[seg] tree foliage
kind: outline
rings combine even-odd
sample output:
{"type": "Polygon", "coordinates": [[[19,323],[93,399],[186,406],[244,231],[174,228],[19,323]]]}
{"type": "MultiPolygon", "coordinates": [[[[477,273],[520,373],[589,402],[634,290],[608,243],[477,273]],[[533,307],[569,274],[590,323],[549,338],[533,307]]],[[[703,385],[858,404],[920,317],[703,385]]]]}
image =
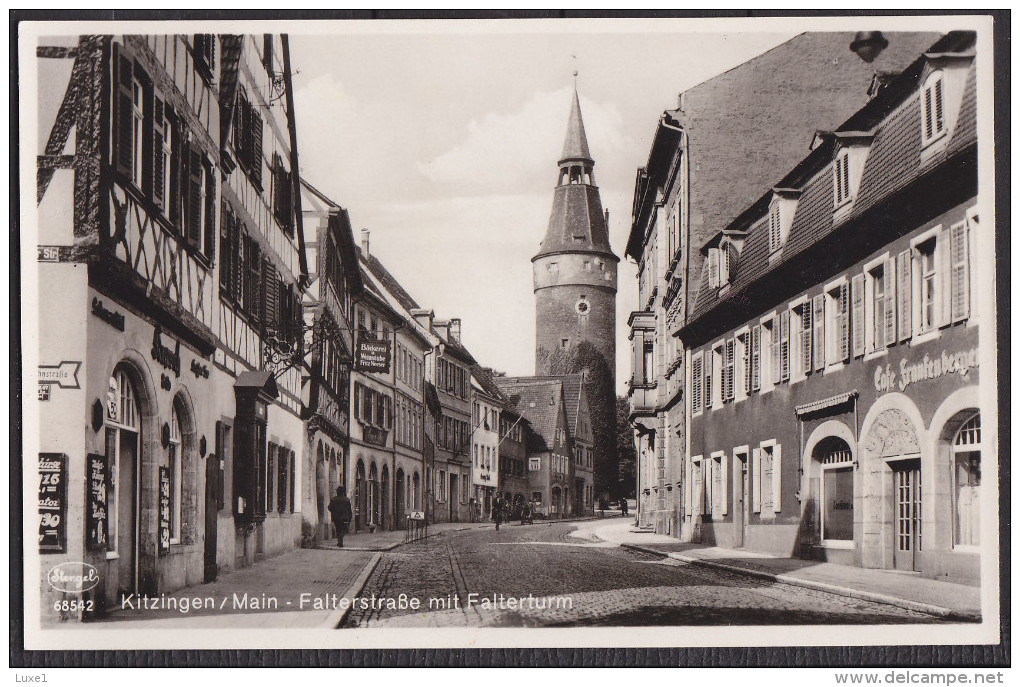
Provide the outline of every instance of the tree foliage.
{"type": "Polygon", "coordinates": [[[616,397],[616,418],[618,462],[619,496],[635,498],[636,461],[637,457],[633,431],[628,420],[630,406],[627,397],[616,397]]]}

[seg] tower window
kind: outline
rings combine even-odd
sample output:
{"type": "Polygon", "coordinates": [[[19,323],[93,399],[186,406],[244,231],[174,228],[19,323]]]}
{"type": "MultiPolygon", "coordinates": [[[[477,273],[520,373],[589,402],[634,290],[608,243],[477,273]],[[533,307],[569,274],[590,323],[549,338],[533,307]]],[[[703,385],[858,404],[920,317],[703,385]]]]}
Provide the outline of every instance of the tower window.
{"type": "Polygon", "coordinates": [[[565,338],[561,339],[561,348],[566,350],[569,346],[569,340],[568,338],[565,338]]]}

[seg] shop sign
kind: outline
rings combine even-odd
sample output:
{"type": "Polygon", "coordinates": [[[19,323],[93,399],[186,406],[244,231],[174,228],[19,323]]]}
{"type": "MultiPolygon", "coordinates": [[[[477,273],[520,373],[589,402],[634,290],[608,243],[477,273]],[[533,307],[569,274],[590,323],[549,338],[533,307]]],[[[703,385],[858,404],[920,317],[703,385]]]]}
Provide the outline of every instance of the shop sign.
{"type": "Polygon", "coordinates": [[[363,372],[375,372],[388,373],[390,369],[391,350],[389,341],[377,341],[362,334],[358,339],[355,358],[355,370],[363,372]]]}
{"type": "Polygon", "coordinates": [[[86,523],[87,549],[92,550],[106,550],[108,542],[108,473],[107,457],[102,454],[88,454],[86,465],[86,486],[87,490],[86,523]]]}
{"type": "Polygon", "coordinates": [[[210,374],[209,367],[195,359],[191,361],[190,369],[196,378],[209,378],[210,374]]]}
{"type": "Polygon", "coordinates": [[[119,312],[108,309],[104,306],[103,302],[96,297],[92,299],[91,309],[92,313],[100,319],[106,322],[121,332],[125,331],[125,318],[124,314],[119,312]]]}
{"type": "Polygon", "coordinates": [[[66,514],[67,504],[66,493],[67,459],[66,455],[57,453],[39,453],[39,496],[38,500],[39,518],[39,549],[41,553],[66,553],[66,514]]]}
{"type": "Polygon", "coordinates": [[[60,388],[75,389],[81,388],[77,378],[77,374],[81,366],[81,361],[62,361],[56,365],[38,365],[38,380],[40,384],[56,385],[60,388]]]}
{"type": "Polygon", "coordinates": [[[156,326],[153,333],[152,347],[150,353],[153,360],[165,368],[174,371],[176,378],[180,377],[181,362],[180,355],[180,342],[175,342],[175,348],[172,349],[164,344],[161,337],[161,328],[156,326]]]}
{"type": "Polygon", "coordinates": [[[385,446],[387,438],[388,432],[381,428],[370,425],[362,424],[362,432],[363,440],[367,443],[379,446],[385,446]]]}
{"type": "Polygon", "coordinates": [[[887,393],[895,390],[904,391],[908,386],[924,381],[934,380],[952,374],[958,374],[965,378],[971,370],[979,366],[979,355],[977,347],[969,350],[950,353],[943,351],[940,356],[933,357],[926,353],[923,358],[912,362],[905,358],[900,359],[898,367],[894,367],[891,363],[876,368],[874,376],[875,389],[880,393],[887,393]]]}
{"type": "Polygon", "coordinates": [[[420,521],[425,519],[424,511],[412,511],[407,515],[407,519],[412,520],[420,521]]]}
{"type": "Polygon", "coordinates": [[[171,525],[170,520],[171,506],[170,502],[171,492],[171,483],[169,466],[159,466],[159,550],[162,554],[170,550],[170,533],[171,525]]]}

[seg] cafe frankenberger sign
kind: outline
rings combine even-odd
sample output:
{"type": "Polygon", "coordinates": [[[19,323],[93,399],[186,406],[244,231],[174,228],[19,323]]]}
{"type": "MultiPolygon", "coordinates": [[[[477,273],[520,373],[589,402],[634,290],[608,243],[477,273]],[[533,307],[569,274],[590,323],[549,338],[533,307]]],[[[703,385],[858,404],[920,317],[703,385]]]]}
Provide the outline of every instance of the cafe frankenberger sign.
{"type": "Polygon", "coordinates": [[[880,394],[896,390],[903,392],[909,385],[924,381],[937,379],[954,373],[965,378],[971,370],[979,366],[979,357],[978,348],[950,353],[944,351],[939,355],[924,354],[923,358],[911,361],[905,358],[901,359],[897,368],[890,363],[884,366],[880,365],[875,370],[874,381],[876,389],[880,394]]]}
{"type": "Polygon", "coordinates": [[[375,372],[388,373],[390,369],[391,345],[389,341],[378,341],[362,334],[358,339],[355,351],[355,370],[362,372],[375,372]]]}

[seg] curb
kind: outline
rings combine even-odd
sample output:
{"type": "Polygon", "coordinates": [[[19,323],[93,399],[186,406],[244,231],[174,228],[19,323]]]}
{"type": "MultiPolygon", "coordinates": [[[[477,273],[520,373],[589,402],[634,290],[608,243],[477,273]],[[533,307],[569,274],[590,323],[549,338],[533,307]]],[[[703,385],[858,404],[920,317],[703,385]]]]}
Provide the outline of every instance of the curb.
{"type": "Polygon", "coordinates": [[[932,604],[914,601],[876,592],[865,591],[842,586],[808,580],[790,576],[734,566],[671,552],[667,553],[643,546],[623,543],[619,545],[623,548],[661,557],[674,559],[693,564],[738,574],[769,580],[775,582],[824,592],[846,597],[888,605],[943,618],[967,622],[981,622],[981,613],[954,610],[932,604]]]}
{"type": "MultiPolygon", "coordinates": [[[[351,599],[359,595],[362,590],[381,559],[381,553],[377,552],[370,560],[359,575],[348,589],[342,598],[351,599]]],[[[349,605],[339,611],[335,617],[332,617],[324,624],[333,629],[339,629],[342,624],[351,610],[351,606],[349,605]]]]}

